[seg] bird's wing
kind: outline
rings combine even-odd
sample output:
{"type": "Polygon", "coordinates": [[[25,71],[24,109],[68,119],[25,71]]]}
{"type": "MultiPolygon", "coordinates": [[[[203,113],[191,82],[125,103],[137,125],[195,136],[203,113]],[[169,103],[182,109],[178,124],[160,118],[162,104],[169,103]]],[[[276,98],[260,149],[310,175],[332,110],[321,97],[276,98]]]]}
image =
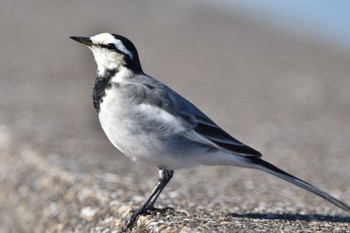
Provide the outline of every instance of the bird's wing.
{"type": "Polygon", "coordinates": [[[129,92],[133,97],[143,101],[137,101],[162,110],[173,116],[164,118],[160,113],[153,115],[162,126],[162,128],[172,128],[175,124],[178,128],[182,128],[182,133],[187,139],[201,144],[210,148],[214,148],[222,150],[226,150],[236,154],[240,154],[244,156],[250,156],[261,157],[261,154],[257,151],[235,139],[223,130],[208,117],[195,106],[176,92],[170,88],[156,80],[150,77],[144,76],[139,76],[142,80],[143,85],[129,92]]]}

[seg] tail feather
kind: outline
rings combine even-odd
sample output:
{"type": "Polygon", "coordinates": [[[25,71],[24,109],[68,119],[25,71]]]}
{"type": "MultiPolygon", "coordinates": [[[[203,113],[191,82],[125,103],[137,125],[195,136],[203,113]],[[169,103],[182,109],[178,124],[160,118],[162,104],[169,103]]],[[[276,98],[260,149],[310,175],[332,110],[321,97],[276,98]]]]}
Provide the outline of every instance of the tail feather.
{"type": "Polygon", "coordinates": [[[348,212],[350,212],[350,207],[346,204],[339,200],[333,197],[327,193],[312,185],[294,176],[287,173],[273,165],[257,157],[249,157],[249,160],[254,164],[254,168],[264,171],[278,177],[295,185],[299,187],[309,191],[321,197],[337,206],[342,209],[348,212]]]}

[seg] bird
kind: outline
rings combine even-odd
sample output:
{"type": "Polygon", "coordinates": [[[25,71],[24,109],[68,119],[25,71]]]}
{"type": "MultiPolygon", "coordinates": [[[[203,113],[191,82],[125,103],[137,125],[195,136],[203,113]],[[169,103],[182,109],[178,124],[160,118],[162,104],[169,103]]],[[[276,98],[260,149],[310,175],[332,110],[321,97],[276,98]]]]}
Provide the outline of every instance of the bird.
{"type": "Polygon", "coordinates": [[[125,225],[126,229],[131,228],[140,215],[146,215],[158,210],[154,205],[161,192],[172,178],[175,170],[203,165],[228,165],[261,170],[284,180],[311,192],[330,202],[344,210],[350,212],[349,206],[326,192],[284,171],[261,158],[262,154],[251,147],[237,140],[225,131],[193,104],[168,86],[145,73],[142,68],[137,49],[129,39],[121,35],[109,33],[102,33],[91,37],[73,36],[69,38],[85,45],[92,51],[97,67],[97,76],[94,82],[92,94],[93,104],[98,114],[99,121],[103,130],[110,141],[117,149],[132,160],[146,163],[159,169],[158,182],[151,194],[139,208],[131,212],[130,216],[125,225]]]}

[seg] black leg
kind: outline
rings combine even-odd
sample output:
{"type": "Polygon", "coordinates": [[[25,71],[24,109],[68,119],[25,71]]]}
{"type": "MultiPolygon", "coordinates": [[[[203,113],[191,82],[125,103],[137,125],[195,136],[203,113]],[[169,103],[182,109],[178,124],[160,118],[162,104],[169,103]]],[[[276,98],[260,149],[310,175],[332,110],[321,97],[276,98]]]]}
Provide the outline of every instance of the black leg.
{"type": "Polygon", "coordinates": [[[137,219],[139,215],[147,214],[149,210],[153,210],[155,209],[153,206],[158,197],[164,188],[172,178],[174,172],[172,170],[168,170],[164,167],[159,170],[158,182],[157,185],[153,191],[152,192],[150,196],[139,209],[135,211],[126,223],[124,231],[125,230],[129,228],[130,228],[137,219]]]}
{"type": "Polygon", "coordinates": [[[165,187],[171,179],[173,177],[173,173],[175,173],[171,170],[170,170],[163,169],[159,170],[159,178],[158,176],[159,182],[163,181],[161,187],[160,185],[158,193],[152,198],[148,204],[146,209],[149,210],[154,210],[154,204],[158,198],[160,194],[165,187]]]}

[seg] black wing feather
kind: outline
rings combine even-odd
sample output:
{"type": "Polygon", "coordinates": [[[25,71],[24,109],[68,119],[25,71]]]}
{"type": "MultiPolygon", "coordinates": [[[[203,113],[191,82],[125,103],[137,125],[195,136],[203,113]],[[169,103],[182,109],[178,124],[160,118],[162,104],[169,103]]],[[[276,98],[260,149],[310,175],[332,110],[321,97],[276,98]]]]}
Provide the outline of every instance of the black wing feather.
{"type": "Polygon", "coordinates": [[[210,124],[206,124],[202,122],[198,122],[194,129],[196,132],[202,135],[214,143],[225,149],[233,152],[234,153],[244,154],[248,155],[252,155],[258,157],[262,157],[261,153],[235,139],[219,127],[216,125],[210,124]]]}

